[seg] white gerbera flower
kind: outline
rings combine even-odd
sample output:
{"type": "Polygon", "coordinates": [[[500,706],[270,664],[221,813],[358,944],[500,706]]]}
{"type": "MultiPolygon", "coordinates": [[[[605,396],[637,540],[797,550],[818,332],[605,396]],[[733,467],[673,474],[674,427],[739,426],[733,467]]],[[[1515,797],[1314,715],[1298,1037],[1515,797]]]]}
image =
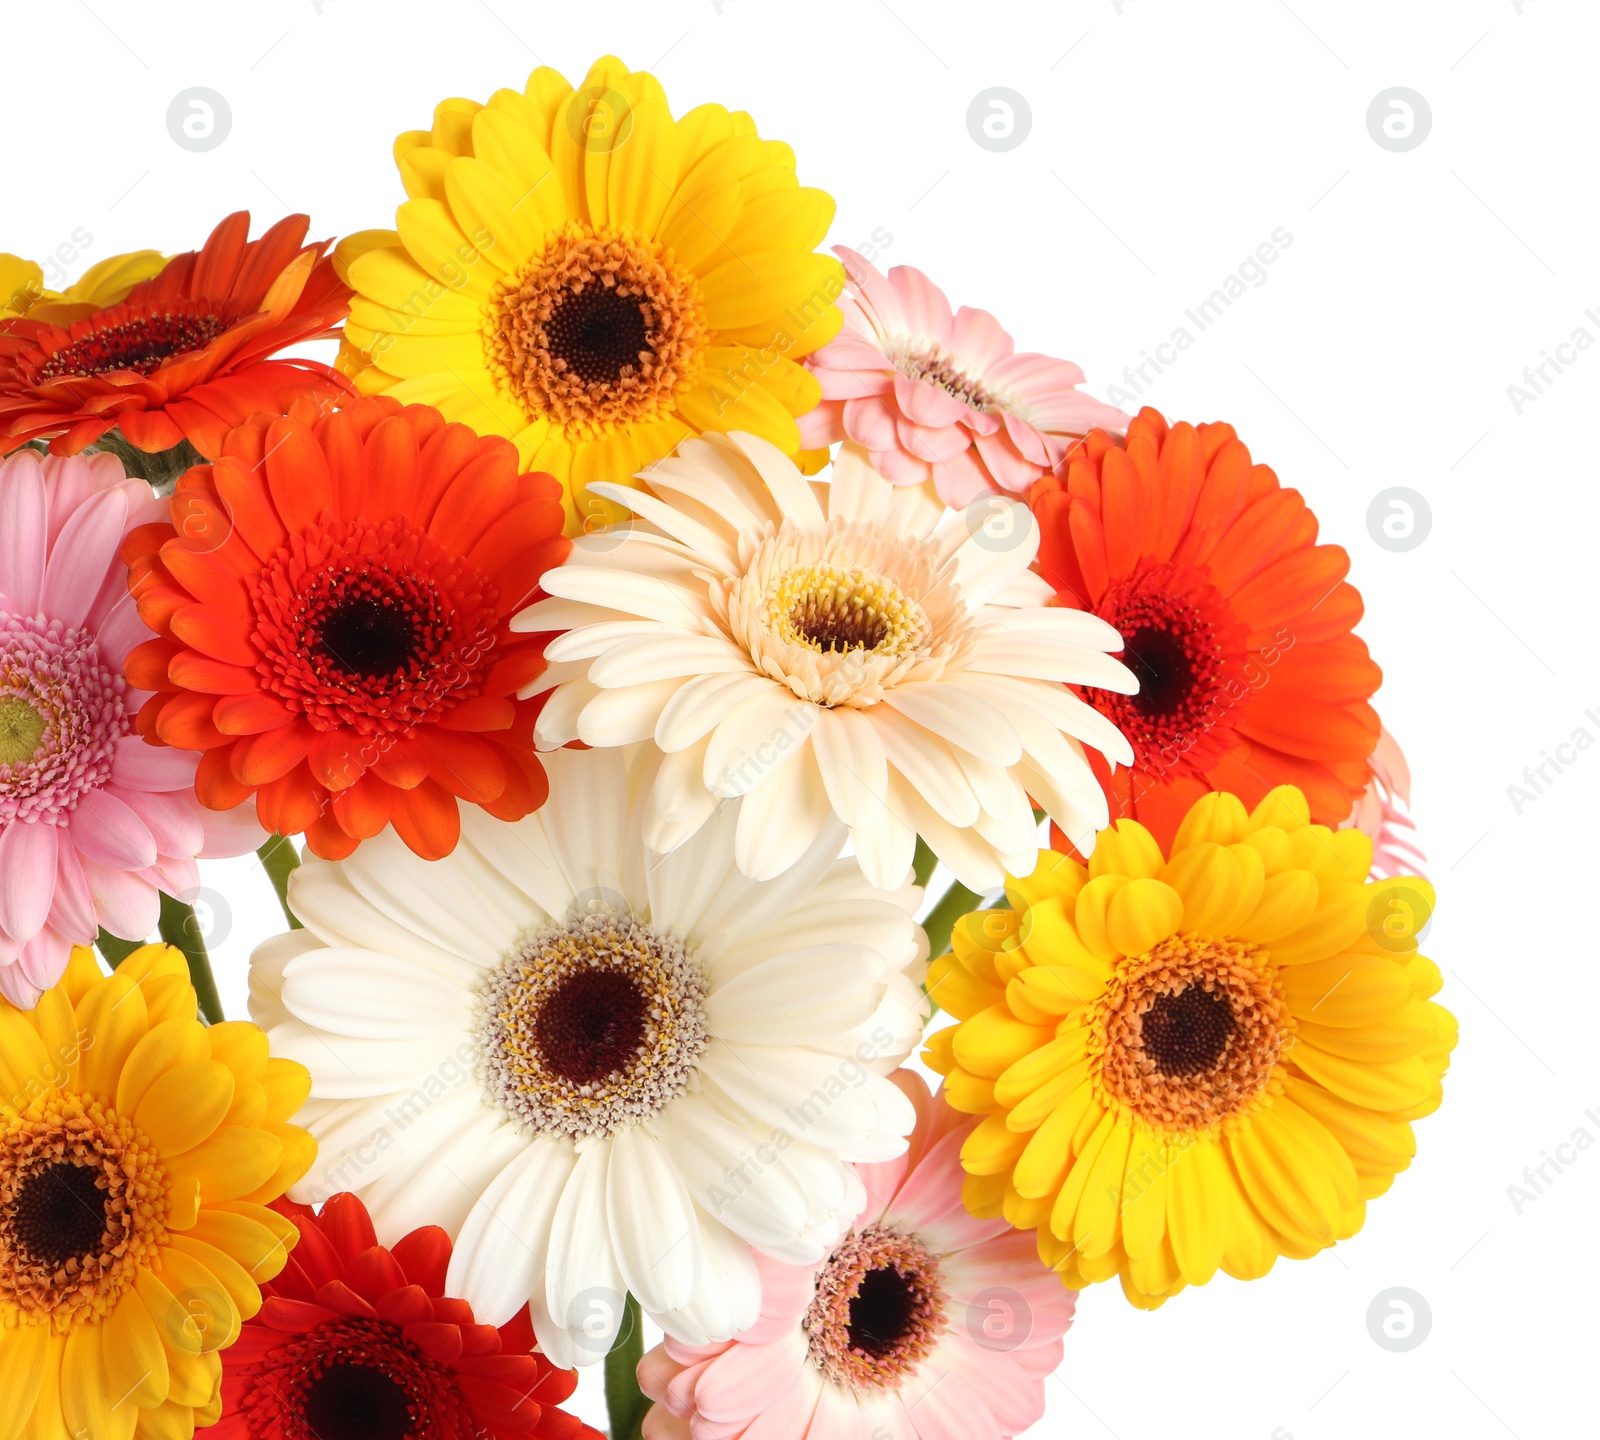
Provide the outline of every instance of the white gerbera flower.
{"type": "Polygon", "coordinates": [[[813,848],[831,816],[845,821],[867,878],[884,889],[903,882],[918,832],[964,884],[981,891],[1034,868],[1038,835],[1031,795],[1086,854],[1109,818],[1106,800],[1085,759],[1084,744],[1126,764],[1133,752],[1117,729],[1062,682],[1133,693],[1135,678],[1107,653],[1123,648],[1116,631],[1086,611],[1049,607],[1050,587],[1030,570],[1040,535],[1028,506],[996,496],[949,514],[927,487],[893,486],[876,474],[858,446],[842,446],[828,483],[808,481],[775,447],[752,436],[707,434],[643,473],[649,492],[598,483],[590,488],[635,511],[641,522],[579,538],[569,562],[541,578],[548,595],[513,620],[520,631],[566,630],[546,646],[551,668],[524,693],[555,687],[536,729],[540,746],[615,746],[652,738],[668,758],[657,774],[648,841],[667,852],[704,825],[723,799],[743,795],[735,847],[739,868],[759,880],[776,876],[813,848]]]}
{"type": "Polygon", "coordinates": [[[912,917],[921,892],[873,890],[852,860],[838,860],[844,827],[830,823],[781,881],[751,882],[733,866],[736,804],[668,857],[642,844],[642,812],[660,755],[641,748],[551,755],[549,803],[520,823],[464,814],[461,844],[446,860],[425,863],[392,837],[379,836],[343,862],[308,861],[293,878],[290,903],[307,928],[266,942],[252,957],[252,1014],[272,1032],[274,1052],[308,1065],[313,1097],[299,1118],[319,1140],[319,1159],[294,1196],[312,1204],[342,1190],[361,1195],[386,1243],[422,1224],[439,1223],[457,1238],[449,1284],[486,1323],[503,1324],[528,1302],[540,1344],[558,1365],[590,1363],[607,1353],[629,1291],[667,1332],[696,1344],[730,1336],[756,1320],[761,1293],[751,1247],[798,1264],[827,1254],[864,1198],[849,1163],[902,1154],[916,1113],[887,1075],[921,1038],[926,939],[912,917]]]}

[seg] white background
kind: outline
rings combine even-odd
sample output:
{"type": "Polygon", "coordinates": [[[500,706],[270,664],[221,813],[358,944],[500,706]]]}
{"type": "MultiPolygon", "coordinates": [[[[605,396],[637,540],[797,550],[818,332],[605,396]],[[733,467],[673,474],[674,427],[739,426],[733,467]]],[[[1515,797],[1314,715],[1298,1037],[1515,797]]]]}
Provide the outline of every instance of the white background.
{"type": "MultiPolygon", "coordinates": [[[[744,108],[798,151],[801,179],[838,197],[837,242],[891,234],[881,263],[916,263],[959,302],[991,308],[1025,347],[1077,359],[1101,395],[1280,226],[1293,244],[1146,394],[1172,418],[1230,420],[1349,550],[1369,614],[1361,629],[1388,676],[1377,703],[1415,767],[1417,811],[1442,901],[1426,947],[1441,962],[1463,1035],[1441,1113],[1419,1125],[1420,1155],[1355,1240],[1247,1286],[1222,1278],[1149,1316],[1129,1309],[1113,1283],[1086,1294],[1037,1435],[1305,1440],[1315,1437],[1549,1437],[1591,1433],[1599,1146],[1583,1152],[1518,1214],[1507,1188],[1581,1126],[1600,1141],[1600,1072],[1591,812],[1600,794],[1600,752],[1588,751],[1518,815],[1506,788],[1581,725],[1600,739],[1600,683],[1594,639],[1596,470],[1591,426],[1600,354],[1586,352],[1518,414],[1506,389],[1581,324],[1600,340],[1600,261],[1595,247],[1597,7],[1563,0],[1282,0],[933,4],[917,0],[676,0],[598,5],[271,0],[240,6],[65,1],[4,8],[7,199],[0,248],[41,258],[67,245],[66,277],[120,249],[191,249],[228,210],[309,211],[319,237],[390,223],[400,191],[388,152],[397,131],[427,125],[436,99],[486,96],[547,62],[576,79],[606,49],[659,74],[678,113],[708,99],[744,108]],[[1405,154],[1380,148],[1365,123],[1372,98],[1395,85],[1421,92],[1433,112],[1428,138],[1405,154]],[[1372,497],[1398,484],[1427,498],[1433,528],[1409,553],[1380,549],[1366,528],[1372,497]],[[995,85],[1027,98],[1031,133],[1008,154],[980,149],[966,129],[968,103],[995,85]],[[215,150],[191,154],[168,136],[168,103],[196,85],[226,97],[232,130],[215,150]],[[1391,1354],[1368,1335],[1368,1304],[1396,1285],[1426,1297],[1432,1329],[1418,1349],[1391,1354]]],[[[229,1013],[241,1014],[246,954],[278,925],[264,878],[250,860],[210,867],[234,911],[218,952],[229,1013]]]]}

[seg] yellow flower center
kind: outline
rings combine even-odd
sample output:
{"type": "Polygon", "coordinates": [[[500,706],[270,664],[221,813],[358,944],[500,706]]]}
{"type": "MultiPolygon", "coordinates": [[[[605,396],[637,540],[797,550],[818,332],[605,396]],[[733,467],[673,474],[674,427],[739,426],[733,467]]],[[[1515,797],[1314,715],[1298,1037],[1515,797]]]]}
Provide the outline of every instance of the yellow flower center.
{"type": "Polygon", "coordinates": [[[654,1114],[681,1094],[708,1039],[703,1007],[706,980],[680,940],[659,934],[618,908],[601,905],[563,925],[530,935],[497,970],[491,971],[479,992],[480,1076],[491,1099],[531,1132],[582,1136],[608,1133],[654,1114]]]}
{"type": "Polygon", "coordinates": [[[19,696],[0,696],[0,765],[11,765],[29,760],[37,753],[47,722],[41,712],[19,696]]]}
{"type": "Polygon", "coordinates": [[[1151,1125],[1167,1131],[1195,1132],[1219,1125],[1248,1108],[1271,1082],[1294,1025],[1276,981],[1276,972],[1255,947],[1240,942],[1174,935],[1147,954],[1123,960],[1089,1015],[1091,1073],[1107,1108],[1124,1108],[1151,1125]]]}
{"type": "Polygon", "coordinates": [[[9,1107],[0,1113],[0,1325],[50,1325],[59,1333],[107,1317],[141,1268],[148,1268],[167,1239],[168,1200],[165,1170],[158,1155],[139,1129],[95,1098],[54,1091],[19,1111],[9,1107]]]}
{"type": "Polygon", "coordinates": [[[491,302],[486,341],[488,366],[506,393],[534,420],[547,418],[564,426],[572,438],[592,438],[609,430],[672,411],[678,395],[696,383],[702,368],[709,333],[697,284],[660,244],[611,227],[597,231],[572,222],[517,274],[506,279],[491,302]]]}
{"type": "Polygon", "coordinates": [[[891,580],[860,568],[845,569],[825,563],[794,568],[781,575],[766,600],[766,623],[785,642],[802,644],[822,654],[857,650],[892,658],[916,652],[926,641],[930,627],[924,611],[891,580]]]}

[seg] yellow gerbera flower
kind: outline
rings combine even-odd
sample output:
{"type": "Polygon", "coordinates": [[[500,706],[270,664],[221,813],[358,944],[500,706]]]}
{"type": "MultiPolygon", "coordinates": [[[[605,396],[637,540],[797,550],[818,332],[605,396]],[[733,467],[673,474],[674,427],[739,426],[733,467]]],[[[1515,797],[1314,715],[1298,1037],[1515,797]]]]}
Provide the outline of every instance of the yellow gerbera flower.
{"type": "Polygon", "coordinates": [[[159,251],[147,250],[109,257],[89,268],[79,280],[60,292],[45,288],[43,269],[38,263],[0,252],[0,320],[24,316],[58,325],[67,325],[98,308],[120,303],[135,285],[158,274],[168,261],[159,251]]]}
{"type": "Polygon", "coordinates": [[[963,1147],[968,1209],[1037,1230],[1040,1255],[1072,1289],[1118,1275],[1132,1303],[1146,1309],[1222,1270],[1242,1280],[1265,1275],[1280,1254],[1303,1259],[1360,1229],[1366,1201],[1384,1192],[1415,1151],[1410,1122],[1435,1110],[1457,1030],[1453,1015],[1430,1000],[1442,983],[1436,965],[1417,952],[1416,934],[1432,909],[1432,888],[1415,878],[1368,883],[1372,842],[1359,831],[1313,826],[1301,791],[1279,787],[1250,814],[1232,794],[1207,794],[1188,812],[1167,859],[1144,826],[1125,819],[1100,836],[1088,867],[1060,854],[1045,855],[1031,877],[1006,886],[1014,911],[975,912],[956,926],[954,952],[933,965],[928,982],[934,999],[961,1022],[930,1036],[927,1063],[948,1077],[945,1094],[958,1109],[987,1116],[963,1147]]]}
{"type": "Polygon", "coordinates": [[[747,430],[794,456],[801,446],[795,419],[818,402],[818,383],[796,362],[838,333],[844,276],[837,260],[816,252],[835,211],[827,193],[798,186],[792,149],[759,137],[750,115],[707,103],[674,121],[659,81],[606,56],[576,90],[552,68],[536,69],[521,92],[502,88],[485,105],[454,98],[436,108],[433,129],[400,135],[394,150],[409,199],[397,209],[397,231],[363,231],[341,244],[334,261],[355,292],[338,366],[362,390],[435,406],[448,418],[515,441],[526,468],[551,472],[567,484],[571,525],[609,523],[626,513],[582,492],[592,480],[632,483],[633,474],[701,431],[747,430]]]}
{"type": "Polygon", "coordinates": [[[220,1351],[261,1306],[258,1282],[277,1276],[296,1237],[292,1224],[267,1206],[308,1170],[316,1148],[306,1132],[286,1122],[309,1094],[309,1076],[297,1063],[269,1058],[265,1033],[247,1022],[201,1026],[184,956],[174,948],[151,944],[133,952],[110,977],[102,974],[90,950],[79,947],[62,981],[26,1013],[0,999],[0,1440],[64,1440],[72,1435],[104,1440],[181,1440],[220,1415],[220,1351]]]}

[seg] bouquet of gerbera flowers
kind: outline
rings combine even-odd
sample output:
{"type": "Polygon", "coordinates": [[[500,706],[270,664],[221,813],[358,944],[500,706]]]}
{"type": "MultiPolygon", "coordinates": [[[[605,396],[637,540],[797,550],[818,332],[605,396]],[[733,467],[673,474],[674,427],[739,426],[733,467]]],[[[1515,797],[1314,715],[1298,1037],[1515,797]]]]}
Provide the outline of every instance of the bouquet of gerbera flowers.
{"type": "Polygon", "coordinates": [[[1351,1236],[1415,1151],[1411,1123],[1436,1108],[1456,1029],[1417,941],[1433,902],[1408,831],[1406,762],[1381,725],[1348,557],[1228,425],[1126,415],[1088,395],[1075,364],[1016,349],[993,315],[950,303],[922,273],[820,252],[834,204],[748,116],[710,103],[675,117],[657,80],[604,58],[576,88],[550,69],[400,137],[396,227],[308,246],[305,216],[251,235],[248,215],[226,217],[196,252],[117,256],[56,295],[25,260],[0,265],[0,1010],[0,1437],[185,1437],[206,1426],[233,1440],[598,1435],[567,1408],[578,1366],[603,1362],[613,1438],[1004,1440],[1038,1420],[1080,1288],[1111,1279],[1146,1310],[1222,1271],[1246,1281],[1351,1236]],[[251,1021],[225,1019],[191,907],[202,858],[255,851],[278,888],[287,927],[252,957],[251,1021]],[[283,352],[336,335],[332,365],[283,352]]]}

